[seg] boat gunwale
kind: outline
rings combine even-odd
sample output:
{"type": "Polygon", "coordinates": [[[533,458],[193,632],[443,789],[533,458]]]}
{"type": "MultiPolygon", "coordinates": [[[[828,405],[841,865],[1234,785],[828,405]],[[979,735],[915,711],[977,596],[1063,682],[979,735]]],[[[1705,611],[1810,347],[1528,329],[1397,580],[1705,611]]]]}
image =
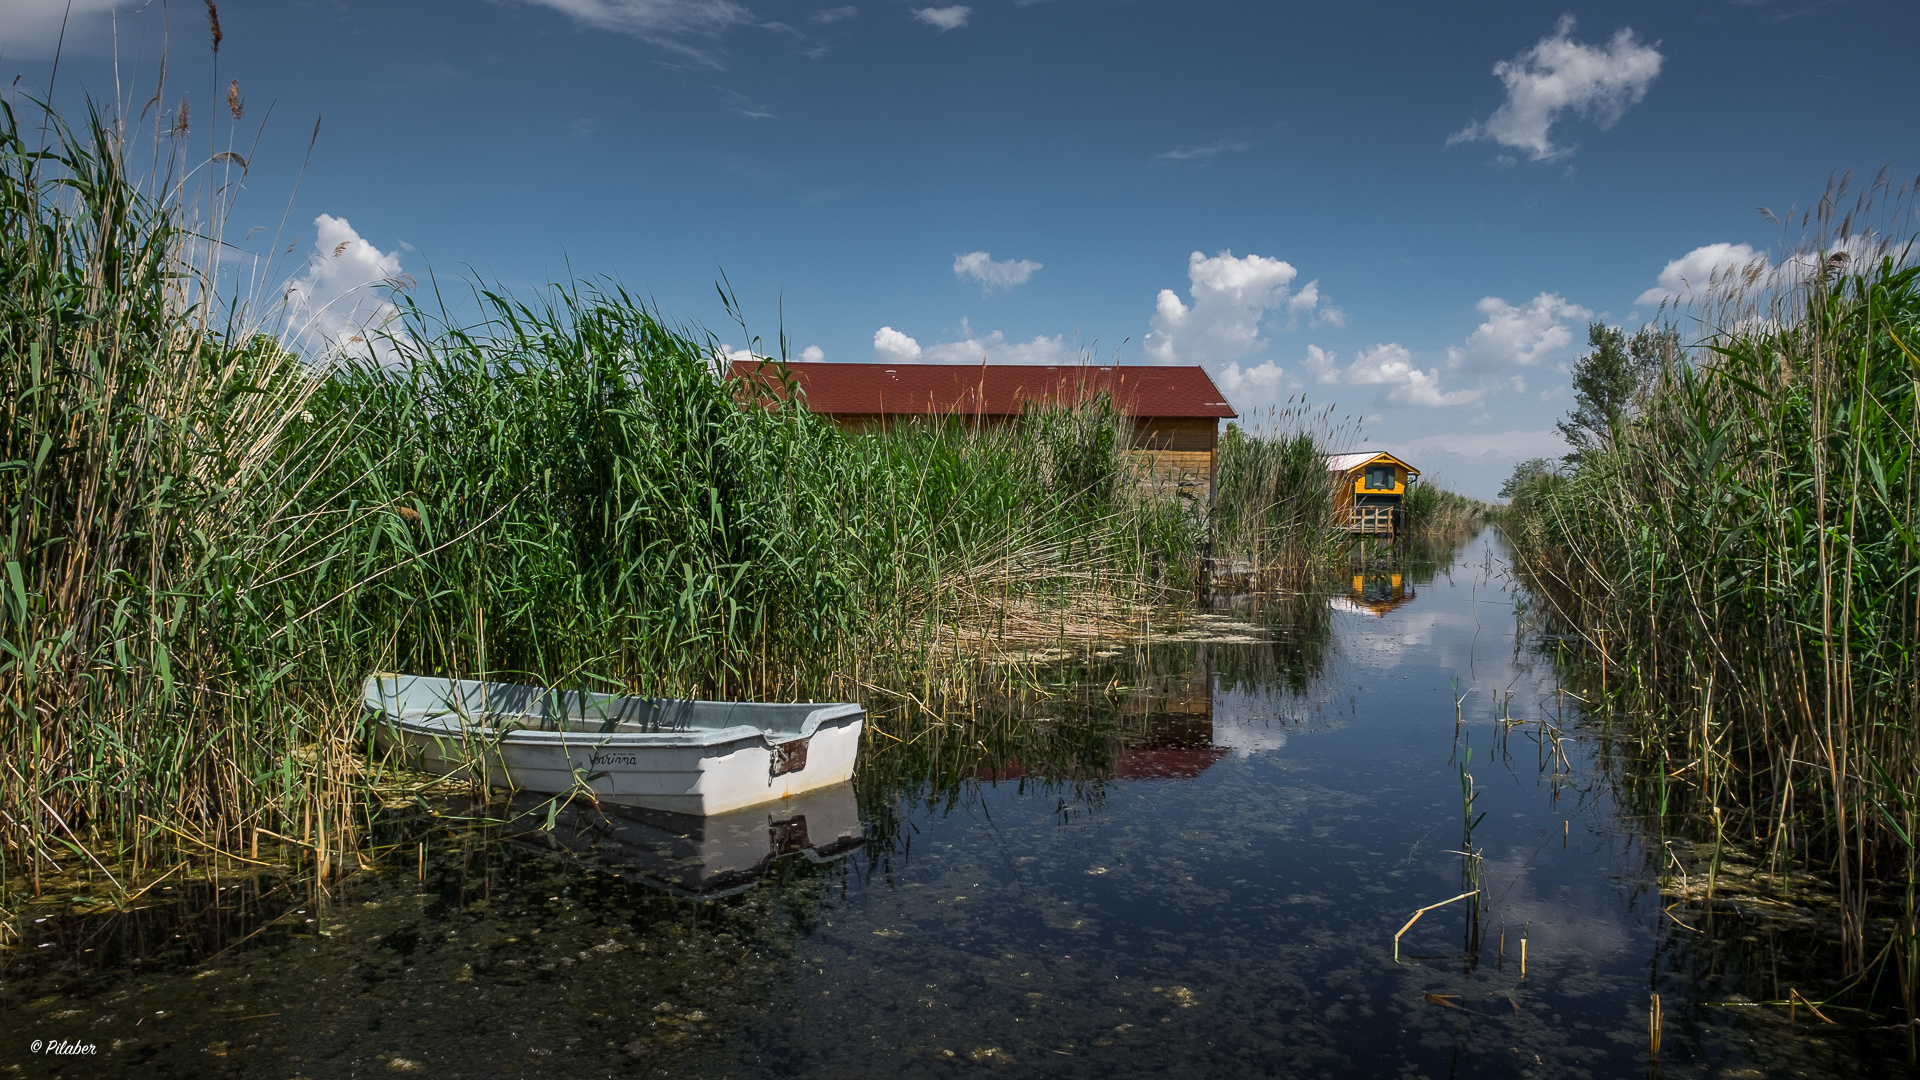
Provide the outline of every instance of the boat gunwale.
{"type": "MultiPolygon", "coordinates": [[[[794,703],[726,702],[596,694],[606,706],[636,701],[654,709],[666,704],[695,707],[706,705],[730,709],[790,710],[813,704],[797,728],[765,728],[736,723],[723,728],[693,727],[662,731],[609,731],[510,725],[516,719],[539,725],[551,722],[547,717],[528,712],[467,714],[456,708],[395,710],[385,704],[396,696],[383,694],[376,684],[398,678],[431,678],[380,674],[366,680],[363,705],[389,727],[429,737],[481,738],[494,743],[536,745],[588,744],[594,748],[621,747],[646,748],[701,747],[759,740],[772,747],[812,737],[822,725],[850,718],[864,720],[866,709],[857,703],[794,703]]],[[[605,720],[584,716],[567,718],[560,723],[594,725],[605,720]]],[[[440,680],[451,688],[463,684],[486,685],[474,680],[440,680]]],[[[551,688],[525,687],[539,691],[551,688]]]]}

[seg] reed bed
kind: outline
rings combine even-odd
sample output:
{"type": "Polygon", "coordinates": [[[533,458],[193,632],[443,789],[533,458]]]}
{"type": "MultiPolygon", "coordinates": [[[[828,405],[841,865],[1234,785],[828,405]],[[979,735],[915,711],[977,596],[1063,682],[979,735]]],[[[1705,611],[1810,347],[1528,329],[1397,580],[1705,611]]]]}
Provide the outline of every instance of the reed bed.
{"type": "MultiPolygon", "coordinates": [[[[748,699],[854,697],[879,684],[931,701],[933,684],[996,650],[1137,634],[1147,612],[1196,586],[1214,508],[1160,491],[1130,453],[1124,422],[1104,400],[1034,411],[1007,429],[934,422],[852,435],[807,412],[775,359],[754,379],[730,381],[713,337],[667,320],[614,283],[574,281],[521,297],[477,285],[455,302],[416,303],[404,282],[386,282],[395,315],[342,348],[321,346],[247,295],[217,296],[226,187],[190,195],[184,126],[158,125],[152,170],[136,179],[124,126],[93,111],[78,130],[40,105],[28,122],[0,115],[0,622],[0,892],[83,866],[126,888],[187,853],[231,858],[279,842],[309,852],[320,876],[345,863],[393,784],[369,749],[358,685],[370,670],[494,678],[650,694],[748,699]]],[[[1321,449],[1305,434],[1230,447],[1224,516],[1275,565],[1325,549],[1321,449]]]]}
{"type": "Polygon", "coordinates": [[[1217,484],[1219,493],[1212,520],[1215,551],[1251,559],[1258,584],[1266,588],[1296,588],[1319,580],[1345,536],[1334,510],[1332,479],[1326,467],[1327,447],[1346,442],[1357,431],[1351,423],[1335,417],[1332,406],[1311,407],[1303,395],[1269,411],[1255,432],[1230,423],[1220,446],[1217,484]]]}
{"type": "Polygon", "coordinates": [[[1626,771],[1629,796],[1658,827],[1676,827],[1757,852],[1775,877],[1809,866],[1832,878],[1840,892],[1849,969],[1862,973],[1891,960],[1911,1013],[1920,1002],[1920,910],[1916,902],[1916,779],[1920,779],[1920,465],[1920,267],[1915,264],[1912,188],[1894,189],[1883,177],[1851,199],[1844,181],[1798,220],[1808,236],[1779,265],[1742,268],[1719,281],[1698,349],[1651,374],[1631,413],[1565,475],[1541,475],[1522,489],[1507,519],[1524,574],[1578,635],[1590,663],[1587,685],[1635,766],[1626,771]]]}
{"type": "MultiPolygon", "coordinates": [[[[73,864],[132,878],[172,828],[237,841],[249,828],[268,827],[310,843],[341,828],[347,811],[340,799],[315,797],[341,765],[346,720],[329,700],[293,692],[281,677],[301,658],[296,644],[276,636],[282,613],[258,611],[256,585],[284,572],[313,525],[278,497],[286,471],[305,459],[283,451],[285,426],[319,384],[318,373],[285,351],[216,322],[212,292],[215,245],[186,219],[184,125],[165,123],[144,181],[129,175],[124,127],[91,109],[79,129],[30,101],[27,121],[0,101],[0,576],[0,888],[73,864]]],[[[225,205],[210,197],[207,212],[216,222],[225,205]]]]}
{"type": "Polygon", "coordinates": [[[1491,505],[1428,482],[1423,482],[1412,487],[1403,501],[1405,529],[1401,539],[1415,546],[1428,547],[1453,545],[1463,541],[1479,531],[1490,519],[1493,509],[1491,505]]]}

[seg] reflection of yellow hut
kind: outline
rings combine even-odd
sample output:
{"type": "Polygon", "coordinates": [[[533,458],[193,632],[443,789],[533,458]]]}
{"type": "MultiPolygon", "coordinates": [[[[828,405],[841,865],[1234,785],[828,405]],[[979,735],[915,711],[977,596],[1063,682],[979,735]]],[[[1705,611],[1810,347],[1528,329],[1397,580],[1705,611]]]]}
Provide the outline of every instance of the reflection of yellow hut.
{"type": "Polygon", "coordinates": [[[1338,609],[1383,618],[1388,612],[1413,600],[1417,593],[1400,573],[1387,571],[1354,573],[1349,596],[1335,599],[1332,604],[1338,609]]]}
{"type": "Polygon", "coordinates": [[[1419,476],[1419,471],[1391,454],[1383,452],[1360,452],[1328,456],[1327,463],[1333,485],[1336,519],[1343,522],[1350,533],[1394,537],[1401,518],[1400,510],[1403,499],[1419,476]]]}

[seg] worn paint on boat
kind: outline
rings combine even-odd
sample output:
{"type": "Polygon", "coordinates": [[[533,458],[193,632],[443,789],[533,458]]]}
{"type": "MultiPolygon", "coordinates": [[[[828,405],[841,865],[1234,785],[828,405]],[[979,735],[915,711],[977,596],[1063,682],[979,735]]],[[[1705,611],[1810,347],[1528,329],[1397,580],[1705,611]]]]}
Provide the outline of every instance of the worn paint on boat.
{"type": "Polygon", "coordinates": [[[739,703],[646,698],[540,688],[516,684],[377,674],[364,683],[365,707],[379,719],[385,741],[400,750],[410,765],[503,789],[545,793],[581,791],[656,810],[704,817],[759,805],[851,780],[865,719],[865,709],[853,703],[739,703]]]}

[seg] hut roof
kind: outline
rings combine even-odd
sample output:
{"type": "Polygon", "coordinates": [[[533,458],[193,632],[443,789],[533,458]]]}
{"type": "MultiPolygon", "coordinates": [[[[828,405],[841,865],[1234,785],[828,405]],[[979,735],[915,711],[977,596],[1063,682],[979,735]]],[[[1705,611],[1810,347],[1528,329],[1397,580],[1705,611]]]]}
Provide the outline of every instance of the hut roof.
{"type": "MultiPolygon", "coordinates": [[[[1202,367],[1124,366],[947,365],[943,364],[795,363],[786,369],[798,384],[811,411],[822,414],[857,415],[947,415],[1018,416],[1028,404],[1071,405],[1109,393],[1117,410],[1128,417],[1233,418],[1237,415],[1202,367]]],[[[736,378],[759,378],[761,364],[736,360],[731,367],[736,378]]]]}
{"type": "Polygon", "coordinates": [[[1403,460],[1389,453],[1382,452],[1362,452],[1331,455],[1326,458],[1329,472],[1350,473],[1366,465],[1382,459],[1400,466],[1413,475],[1419,475],[1419,470],[1403,460]]]}

